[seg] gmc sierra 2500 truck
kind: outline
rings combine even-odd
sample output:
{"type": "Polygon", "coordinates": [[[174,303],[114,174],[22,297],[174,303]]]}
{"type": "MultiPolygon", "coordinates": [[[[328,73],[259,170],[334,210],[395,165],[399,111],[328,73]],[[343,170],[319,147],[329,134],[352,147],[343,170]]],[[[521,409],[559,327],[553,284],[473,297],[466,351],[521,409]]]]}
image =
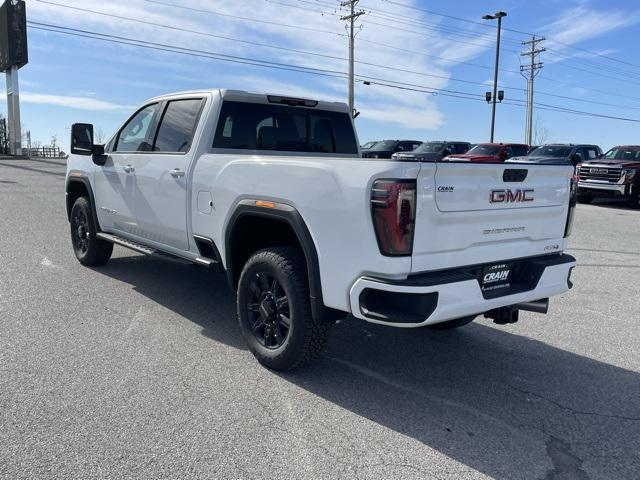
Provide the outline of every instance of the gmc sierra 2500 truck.
{"type": "Polygon", "coordinates": [[[73,124],[66,182],[66,200],[73,250],[81,263],[92,267],[107,263],[115,243],[145,254],[171,257],[223,271],[236,294],[239,325],[250,350],[263,365],[283,371],[305,365],[321,350],[331,324],[350,313],[361,320],[396,327],[434,326],[447,329],[462,326],[482,314],[501,324],[517,322],[519,309],[546,313],[549,297],[569,290],[574,258],[563,253],[571,227],[575,199],[572,166],[457,162],[399,161],[361,158],[350,110],[345,104],[219,89],[174,94],[151,99],[136,111],[104,146],[94,144],[91,124],[73,124]]]}

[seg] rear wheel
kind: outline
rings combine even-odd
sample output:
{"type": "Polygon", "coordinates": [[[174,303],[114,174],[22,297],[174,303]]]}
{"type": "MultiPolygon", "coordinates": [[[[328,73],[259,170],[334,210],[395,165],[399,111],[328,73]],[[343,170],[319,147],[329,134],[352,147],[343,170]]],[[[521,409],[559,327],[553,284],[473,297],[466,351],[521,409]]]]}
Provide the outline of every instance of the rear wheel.
{"type": "Polygon", "coordinates": [[[78,260],[85,266],[97,266],[106,264],[111,256],[114,244],[100,239],[96,237],[95,221],[90,202],[86,197],[80,197],[75,202],[71,210],[70,227],[71,238],[74,252],[78,260]]]}
{"type": "Polygon", "coordinates": [[[278,247],[258,251],[249,258],[241,274],[238,286],[237,305],[240,328],[249,348],[260,363],[275,370],[290,370],[301,367],[311,362],[320,352],[326,342],[329,324],[312,317],[305,260],[298,250],[290,247],[278,247]]]}
{"type": "Polygon", "coordinates": [[[589,204],[593,201],[593,197],[592,196],[584,195],[580,195],[580,193],[577,197],[577,199],[578,203],[589,204]]]}
{"type": "Polygon", "coordinates": [[[466,325],[472,322],[476,318],[475,314],[474,316],[463,317],[461,318],[447,321],[427,326],[434,330],[449,330],[461,327],[466,325]]]}

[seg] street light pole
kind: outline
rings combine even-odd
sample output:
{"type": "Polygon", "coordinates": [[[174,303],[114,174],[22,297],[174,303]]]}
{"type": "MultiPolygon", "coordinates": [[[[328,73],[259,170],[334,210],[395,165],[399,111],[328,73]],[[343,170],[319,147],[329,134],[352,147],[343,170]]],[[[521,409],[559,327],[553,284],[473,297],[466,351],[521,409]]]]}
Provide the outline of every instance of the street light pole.
{"type": "Polygon", "coordinates": [[[496,13],[493,15],[484,15],[482,18],[486,20],[491,20],[498,19],[497,33],[496,54],[495,60],[494,77],[493,87],[492,106],[491,128],[490,143],[494,143],[495,123],[498,79],[499,61],[500,46],[501,28],[502,18],[508,15],[506,12],[501,11],[496,13]]]}

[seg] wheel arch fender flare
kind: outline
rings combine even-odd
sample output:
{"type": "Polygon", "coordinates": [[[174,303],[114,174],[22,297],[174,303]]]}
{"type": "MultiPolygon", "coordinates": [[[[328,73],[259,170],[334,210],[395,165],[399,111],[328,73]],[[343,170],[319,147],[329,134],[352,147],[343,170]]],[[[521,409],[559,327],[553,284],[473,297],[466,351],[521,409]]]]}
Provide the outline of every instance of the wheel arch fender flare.
{"type": "Polygon", "coordinates": [[[306,263],[312,309],[314,316],[318,315],[327,318],[337,317],[341,315],[332,315],[333,309],[324,306],[322,295],[319,261],[316,246],[304,219],[297,209],[290,205],[256,198],[242,200],[237,203],[228,220],[224,234],[225,258],[225,268],[231,289],[236,290],[235,280],[244,265],[233,265],[233,251],[234,247],[232,238],[239,221],[248,217],[255,217],[273,220],[285,223],[292,229],[302,249],[306,263]]]}
{"type": "Polygon", "coordinates": [[[76,198],[83,195],[74,195],[78,187],[83,188],[86,192],[89,198],[93,215],[93,221],[96,233],[97,232],[101,231],[99,225],[94,194],[90,181],[86,176],[82,175],[83,176],[68,176],[65,187],[67,219],[70,221],[71,217],[71,211],[76,198]]]}

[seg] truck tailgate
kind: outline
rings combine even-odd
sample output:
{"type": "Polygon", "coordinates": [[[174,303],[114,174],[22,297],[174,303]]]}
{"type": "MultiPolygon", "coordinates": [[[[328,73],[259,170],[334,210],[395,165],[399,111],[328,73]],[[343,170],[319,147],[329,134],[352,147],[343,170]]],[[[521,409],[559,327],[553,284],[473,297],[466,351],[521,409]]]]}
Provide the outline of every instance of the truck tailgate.
{"type": "Polygon", "coordinates": [[[413,249],[412,272],[417,272],[472,265],[559,252],[564,248],[564,234],[569,206],[570,186],[573,168],[569,166],[525,164],[423,163],[418,177],[416,222],[413,249]]]}

